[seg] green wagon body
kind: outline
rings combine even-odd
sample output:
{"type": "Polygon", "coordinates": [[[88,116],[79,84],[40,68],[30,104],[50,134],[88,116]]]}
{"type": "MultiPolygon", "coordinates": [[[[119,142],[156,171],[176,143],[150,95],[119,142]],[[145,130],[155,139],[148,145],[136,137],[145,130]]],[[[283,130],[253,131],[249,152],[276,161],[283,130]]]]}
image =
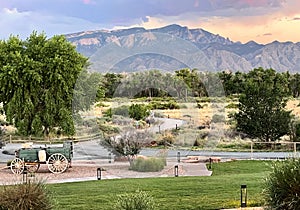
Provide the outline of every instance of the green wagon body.
{"type": "Polygon", "coordinates": [[[11,169],[13,173],[17,174],[21,174],[25,171],[36,172],[39,168],[40,164],[47,164],[49,169],[53,173],[61,173],[71,166],[71,160],[73,156],[73,142],[69,141],[63,142],[63,146],[53,146],[37,147],[23,148],[16,151],[16,158],[12,161],[11,165],[11,169]]]}
{"type": "Polygon", "coordinates": [[[53,154],[59,153],[65,156],[70,163],[73,155],[73,146],[72,142],[64,142],[62,147],[50,147],[52,146],[47,147],[29,148],[23,148],[16,151],[16,157],[19,158],[25,162],[45,162],[39,160],[39,155],[38,155],[40,150],[45,150],[46,154],[46,160],[53,154]]]}

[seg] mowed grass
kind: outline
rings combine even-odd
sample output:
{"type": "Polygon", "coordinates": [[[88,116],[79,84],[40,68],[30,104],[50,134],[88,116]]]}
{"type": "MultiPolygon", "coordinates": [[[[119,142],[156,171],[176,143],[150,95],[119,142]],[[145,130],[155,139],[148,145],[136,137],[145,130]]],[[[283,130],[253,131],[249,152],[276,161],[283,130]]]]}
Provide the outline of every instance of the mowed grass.
{"type": "Polygon", "coordinates": [[[82,182],[75,183],[53,184],[48,185],[48,189],[52,192],[55,200],[55,209],[102,209],[106,210],[113,209],[116,201],[116,196],[125,193],[133,193],[137,190],[145,191],[154,197],[159,209],[169,210],[180,209],[188,210],[195,209],[219,209],[224,208],[239,207],[240,193],[240,184],[246,184],[248,191],[248,203],[253,206],[259,206],[263,205],[263,201],[261,193],[263,186],[263,181],[270,169],[271,161],[256,161],[237,161],[222,163],[217,163],[213,164],[213,176],[209,177],[180,177],[158,178],[124,179],[105,180],[82,182]]]}

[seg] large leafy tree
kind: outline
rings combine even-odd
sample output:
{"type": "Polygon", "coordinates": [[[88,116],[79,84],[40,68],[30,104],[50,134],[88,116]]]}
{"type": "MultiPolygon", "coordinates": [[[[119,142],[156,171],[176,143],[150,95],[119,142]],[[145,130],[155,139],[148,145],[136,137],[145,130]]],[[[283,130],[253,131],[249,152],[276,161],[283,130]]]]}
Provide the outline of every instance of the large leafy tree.
{"type": "Polygon", "coordinates": [[[277,73],[272,69],[266,69],[258,68],[250,71],[244,85],[245,91],[239,96],[239,111],[235,116],[237,123],[237,130],[245,133],[252,137],[258,138],[267,142],[276,140],[289,132],[289,126],[291,119],[290,111],[285,110],[286,102],[285,97],[289,94],[287,78],[284,74],[277,73]]]}
{"type": "Polygon", "coordinates": [[[25,40],[20,40],[19,37],[12,36],[7,40],[0,41],[0,100],[3,104],[3,107],[8,121],[15,124],[20,134],[27,135],[43,135],[47,136],[55,127],[65,134],[71,135],[75,132],[72,116],[72,102],[74,89],[78,76],[87,64],[87,59],[78,53],[73,45],[67,41],[64,36],[55,36],[49,39],[43,34],[39,34],[34,32],[25,40]]]}

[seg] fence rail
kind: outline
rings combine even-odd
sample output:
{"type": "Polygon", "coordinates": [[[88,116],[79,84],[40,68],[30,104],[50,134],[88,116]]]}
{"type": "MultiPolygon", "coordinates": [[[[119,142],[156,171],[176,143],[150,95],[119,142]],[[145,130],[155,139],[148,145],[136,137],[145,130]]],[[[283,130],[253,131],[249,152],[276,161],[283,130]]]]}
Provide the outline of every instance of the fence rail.
{"type": "Polygon", "coordinates": [[[71,140],[75,142],[89,141],[90,140],[98,139],[103,136],[102,135],[101,133],[97,133],[95,134],[83,136],[62,137],[60,138],[40,138],[28,136],[29,137],[20,136],[8,135],[2,136],[1,141],[3,141],[5,143],[24,143],[28,142],[43,143],[52,143],[61,142],[69,140],[71,140]]]}

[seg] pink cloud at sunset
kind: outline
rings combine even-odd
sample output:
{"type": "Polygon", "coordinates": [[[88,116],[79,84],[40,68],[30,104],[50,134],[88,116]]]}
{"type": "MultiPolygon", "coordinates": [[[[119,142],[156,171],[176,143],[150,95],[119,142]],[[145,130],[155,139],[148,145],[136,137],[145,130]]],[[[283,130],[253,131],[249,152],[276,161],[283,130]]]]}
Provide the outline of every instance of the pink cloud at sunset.
{"type": "Polygon", "coordinates": [[[11,34],[18,34],[25,38],[33,30],[41,30],[50,35],[57,34],[62,34],[88,30],[122,28],[128,28],[134,26],[149,28],[153,28],[165,26],[171,24],[177,24],[193,28],[201,28],[205,30],[228,38],[234,41],[247,42],[253,40],[262,43],[268,43],[276,40],[281,41],[287,41],[300,42],[298,32],[300,28],[300,0],[183,0],[112,0],[108,1],[102,0],[28,0],[12,0],[10,1],[0,1],[0,26],[2,29],[0,32],[0,38],[6,38],[11,34]],[[25,21],[26,19],[26,24],[19,24],[25,21]]]}

